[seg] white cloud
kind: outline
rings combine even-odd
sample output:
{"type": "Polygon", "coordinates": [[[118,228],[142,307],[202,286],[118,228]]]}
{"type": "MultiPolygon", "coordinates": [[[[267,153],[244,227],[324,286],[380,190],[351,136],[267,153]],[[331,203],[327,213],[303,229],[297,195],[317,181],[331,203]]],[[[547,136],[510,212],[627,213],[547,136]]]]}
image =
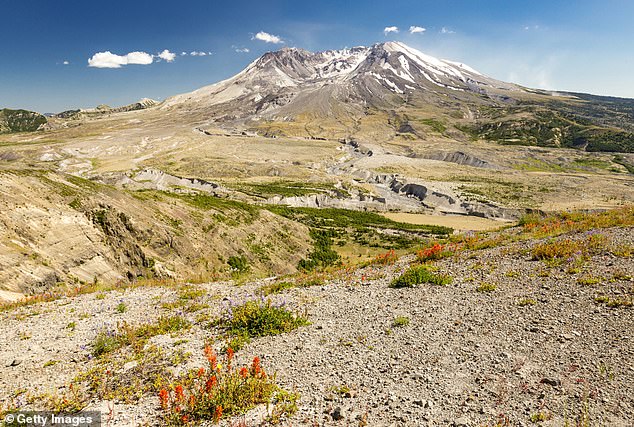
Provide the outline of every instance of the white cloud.
{"type": "Polygon", "coordinates": [[[71,63],[67,60],[64,60],[63,63],[63,65],[68,65],[71,63]]]}
{"type": "Polygon", "coordinates": [[[271,43],[278,44],[283,43],[283,41],[279,36],[273,35],[263,31],[259,31],[252,39],[253,40],[258,40],[263,41],[267,43],[271,43]]]}
{"type": "Polygon", "coordinates": [[[441,34],[453,34],[456,32],[445,27],[442,27],[440,31],[441,34]]]}
{"type": "Polygon", "coordinates": [[[194,56],[207,56],[207,52],[199,51],[193,51],[189,53],[191,54],[189,55],[194,56]]]}
{"type": "Polygon", "coordinates": [[[423,27],[417,26],[410,26],[409,29],[410,34],[423,33],[427,30],[423,27]]]}
{"type": "Polygon", "coordinates": [[[127,64],[131,64],[146,65],[153,63],[153,56],[145,52],[136,51],[127,54],[123,57],[127,59],[127,64]]]}
{"type": "Polygon", "coordinates": [[[399,33],[399,28],[396,26],[388,26],[390,27],[385,27],[383,32],[384,32],[385,36],[386,35],[390,33],[399,33]]]}
{"type": "Polygon", "coordinates": [[[133,64],[146,65],[153,63],[153,56],[145,52],[138,52],[140,51],[131,52],[123,56],[114,54],[109,51],[99,52],[93,55],[88,61],[88,66],[98,68],[120,68],[125,65],[133,64]]]}
{"type": "Polygon", "coordinates": [[[167,62],[172,62],[175,60],[176,54],[171,52],[167,49],[166,49],[157,55],[157,57],[166,61],[167,62]]]}
{"type": "Polygon", "coordinates": [[[235,52],[242,53],[248,53],[251,51],[247,48],[235,48],[235,52]]]}
{"type": "Polygon", "coordinates": [[[182,56],[186,56],[187,54],[188,53],[183,51],[179,54],[182,56]]]}

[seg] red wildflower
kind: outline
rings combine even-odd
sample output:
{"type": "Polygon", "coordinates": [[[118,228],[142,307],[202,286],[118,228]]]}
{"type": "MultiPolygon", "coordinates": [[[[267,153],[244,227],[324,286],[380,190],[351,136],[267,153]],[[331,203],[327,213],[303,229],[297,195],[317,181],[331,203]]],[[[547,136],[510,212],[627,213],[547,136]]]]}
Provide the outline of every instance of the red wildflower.
{"type": "Polygon", "coordinates": [[[198,377],[200,378],[204,375],[205,371],[205,369],[204,368],[200,368],[198,371],[198,377]]]}
{"type": "Polygon", "coordinates": [[[223,410],[222,405],[221,407],[220,405],[216,407],[213,419],[214,419],[215,422],[219,421],[222,416],[223,410]]]}
{"type": "Polygon", "coordinates": [[[217,379],[215,375],[209,378],[206,383],[206,391],[209,392],[217,385],[217,379]]]}
{"type": "Polygon", "coordinates": [[[234,351],[231,347],[228,347],[226,351],[227,354],[228,364],[230,364],[235,352],[234,351]]]}
{"type": "Polygon", "coordinates": [[[185,425],[186,424],[189,422],[189,418],[188,415],[183,415],[182,417],[182,421],[185,425]]]}
{"type": "Polygon", "coordinates": [[[444,250],[444,246],[436,242],[433,246],[418,251],[418,258],[422,261],[439,259],[443,250],[444,250]]]}
{"type": "Polygon", "coordinates": [[[259,374],[261,370],[260,361],[260,359],[257,355],[253,360],[252,367],[253,375],[255,376],[259,374]]]}
{"type": "Polygon", "coordinates": [[[242,367],[240,370],[240,374],[243,378],[247,378],[248,374],[248,369],[246,367],[242,367]]]}
{"type": "Polygon", "coordinates": [[[159,393],[160,402],[161,406],[163,409],[167,409],[169,401],[169,392],[165,389],[161,389],[159,393]]]}
{"type": "Polygon", "coordinates": [[[214,350],[208,345],[206,345],[204,351],[205,355],[209,363],[212,370],[215,370],[217,365],[217,356],[214,350]]]}
{"type": "Polygon", "coordinates": [[[184,400],[184,391],[182,385],[178,385],[175,387],[176,401],[180,402],[180,401],[184,400]]]}

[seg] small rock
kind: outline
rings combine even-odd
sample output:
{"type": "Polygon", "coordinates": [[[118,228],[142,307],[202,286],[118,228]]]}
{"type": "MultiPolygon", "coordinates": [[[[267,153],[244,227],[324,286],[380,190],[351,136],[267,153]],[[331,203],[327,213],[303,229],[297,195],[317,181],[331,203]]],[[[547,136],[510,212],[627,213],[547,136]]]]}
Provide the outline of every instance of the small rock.
{"type": "Polygon", "coordinates": [[[453,421],[453,426],[456,427],[469,427],[469,420],[465,417],[461,417],[453,421]]]}
{"type": "Polygon", "coordinates": [[[556,387],[560,385],[561,383],[561,381],[555,378],[543,378],[539,383],[551,385],[552,387],[556,387]]]}
{"type": "Polygon", "coordinates": [[[343,409],[339,406],[332,411],[331,415],[333,419],[333,420],[337,421],[342,419],[344,418],[343,409]]]}
{"type": "Polygon", "coordinates": [[[125,372],[129,371],[133,369],[138,366],[138,362],[136,361],[130,361],[132,362],[128,362],[123,366],[122,371],[125,372]]]}
{"type": "Polygon", "coordinates": [[[15,367],[21,364],[22,362],[23,361],[18,359],[14,359],[9,363],[5,365],[8,367],[15,367]]]}

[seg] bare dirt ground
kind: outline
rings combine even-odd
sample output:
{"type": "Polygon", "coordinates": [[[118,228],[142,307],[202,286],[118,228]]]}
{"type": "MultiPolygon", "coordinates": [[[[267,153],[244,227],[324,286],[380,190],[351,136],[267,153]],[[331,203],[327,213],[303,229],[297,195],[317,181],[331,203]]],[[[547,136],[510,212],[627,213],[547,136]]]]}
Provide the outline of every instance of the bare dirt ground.
{"type": "Polygon", "coordinates": [[[446,216],[422,214],[410,213],[401,213],[389,212],[382,214],[386,217],[395,221],[413,224],[422,224],[443,226],[450,227],[456,230],[463,231],[476,231],[493,230],[513,223],[506,221],[489,219],[470,216],[446,216]]]}

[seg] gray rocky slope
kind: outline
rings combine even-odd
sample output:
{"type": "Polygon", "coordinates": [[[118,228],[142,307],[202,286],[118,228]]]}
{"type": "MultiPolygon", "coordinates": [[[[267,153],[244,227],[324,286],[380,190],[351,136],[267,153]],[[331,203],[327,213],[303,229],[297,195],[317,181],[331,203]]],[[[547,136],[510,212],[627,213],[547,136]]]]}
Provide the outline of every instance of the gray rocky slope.
{"type": "MultiPolygon", "coordinates": [[[[538,242],[520,242],[478,251],[468,251],[436,263],[438,270],[454,277],[451,286],[422,285],[411,289],[389,289],[389,282],[406,268],[413,259],[407,256],[390,266],[372,266],[335,275],[320,286],[290,290],[271,298],[307,312],[311,324],[286,334],[256,339],[237,353],[238,362],[245,363],[258,354],[269,372],[276,371],[279,384],[301,393],[299,409],[287,425],[336,426],[530,426],[538,417],[542,426],[634,426],[634,358],[632,336],[634,317],[631,307],[610,308],[594,299],[598,295],[632,299],[634,270],[630,258],[605,253],[593,256],[578,273],[530,259],[525,250],[538,242]],[[493,292],[477,292],[481,284],[497,285],[493,292]],[[410,319],[406,326],[395,326],[394,319],[400,316],[410,319]]],[[[21,308],[0,314],[0,395],[6,400],[18,390],[63,391],[77,374],[94,366],[95,360],[89,357],[91,339],[105,326],[125,322],[140,324],[171,312],[161,304],[177,300],[175,289],[154,287],[108,292],[103,299],[92,294],[21,308]],[[122,314],[115,308],[123,301],[130,308],[122,314]]],[[[202,347],[211,339],[219,351],[224,343],[197,311],[184,313],[195,325],[181,334],[157,336],[150,342],[170,354],[189,352],[192,357],[171,367],[175,375],[203,365],[202,347]]],[[[157,396],[149,394],[133,405],[117,401],[92,401],[90,408],[102,409],[112,426],[161,425],[157,396]]],[[[249,297],[267,282],[254,282],[239,287],[227,282],[198,285],[205,292],[198,302],[210,304],[204,311],[210,318],[219,315],[227,300],[239,301],[249,297]]],[[[634,245],[633,228],[604,229],[600,234],[622,245],[634,245]]],[[[245,416],[246,425],[259,425],[267,411],[260,407],[245,416]]],[[[133,379],[139,368],[132,362],[118,368],[133,379]]]]}

